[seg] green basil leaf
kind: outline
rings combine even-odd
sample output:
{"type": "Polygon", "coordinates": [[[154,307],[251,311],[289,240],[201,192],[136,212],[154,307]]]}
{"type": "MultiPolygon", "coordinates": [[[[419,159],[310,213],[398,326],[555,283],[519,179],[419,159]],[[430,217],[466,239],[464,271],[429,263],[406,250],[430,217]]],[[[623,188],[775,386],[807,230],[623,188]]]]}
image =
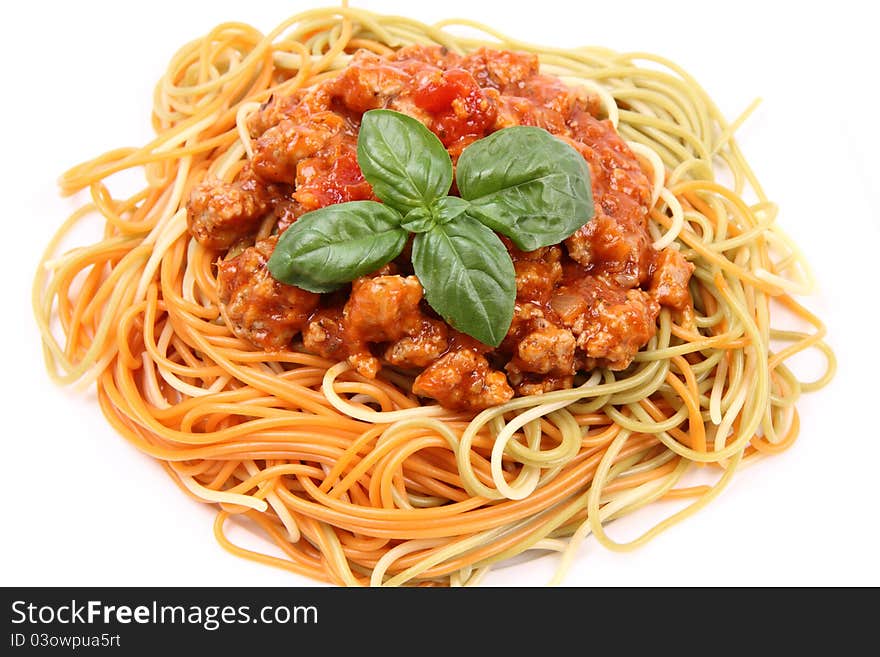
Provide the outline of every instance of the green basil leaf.
{"type": "Polygon", "coordinates": [[[430,210],[425,207],[416,207],[411,210],[405,215],[401,224],[402,228],[410,232],[417,233],[421,233],[431,229],[435,224],[434,218],[430,210]]]}
{"type": "Polygon", "coordinates": [[[594,212],[589,168],[583,157],[572,147],[539,127],[516,126],[503,129],[473,143],[463,151],[457,165],[456,180],[461,196],[472,204],[467,212],[494,230],[508,236],[522,251],[530,251],[562,241],[591,219],[594,212]]]}
{"type": "Polygon", "coordinates": [[[438,224],[445,224],[455,219],[467,211],[470,205],[467,201],[458,197],[450,196],[446,196],[435,202],[431,207],[432,214],[438,224]]]}
{"type": "Polygon", "coordinates": [[[406,115],[390,110],[371,110],[364,113],[358,137],[357,155],[358,163],[365,178],[372,186],[374,194],[385,203],[397,209],[403,214],[416,207],[426,207],[448,193],[453,179],[453,170],[450,156],[438,138],[419,121],[406,115]]]}
{"type": "Polygon", "coordinates": [[[415,207],[406,214],[401,225],[405,230],[416,233],[426,232],[435,226],[445,224],[455,219],[467,211],[470,203],[458,197],[447,196],[437,200],[428,207],[415,207]]]}
{"type": "Polygon", "coordinates": [[[401,217],[396,211],[380,203],[372,201],[353,201],[329,206],[304,214],[281,235],[267,266],[272,276],[280,281],[316,293],[330,292],[358,277],[374,271],[400,254],[407,240],[407,232],[400,227],[401,217]]]}
{"type": "Polygon", "coordinates": [[[512,320],[516,293],[515,272],[509,253],[493,231],[466,214],[462,214],[455,220],[442,225],[435,225],[430,231],[417,235],[414,241],[412,259],[415,272],[423,287],[426,300],[450,325],[487,345],[498,346],[507,334],[512,320]]]}

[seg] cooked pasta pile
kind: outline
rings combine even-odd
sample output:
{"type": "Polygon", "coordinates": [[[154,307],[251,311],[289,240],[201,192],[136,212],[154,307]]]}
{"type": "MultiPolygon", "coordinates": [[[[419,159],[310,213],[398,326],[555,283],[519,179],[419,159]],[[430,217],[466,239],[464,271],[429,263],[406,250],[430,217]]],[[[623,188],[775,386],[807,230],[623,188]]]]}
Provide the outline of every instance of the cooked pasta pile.
{"type": "Polygon", "coordinates": [[[50,374],[59,384],[95,384],[102,410],[113,427],[142,452],[158,460],[184,492],[217,508],[215,536],[232,553],[337,585],[472,585],[493,565],[530,550],[562,552],[557,583],[588,534],[614,551],[634,548],[712,501],[745,463],[786,450],[798,436],[797,400],[830,382],[835,365],[822,322],[793,297],[809,292],[813,282],[799,250],[777,225],[777,214],[732,137],[740,122],[728,123],[698,83],[678,66],[658,56],[593,48],[557,49],[517,41],[471,21],[453,20],[431,25],[343,6],[298,13],[265,35],[242,23],[226,23],[179,49],[156,88],[152,114],[157,138],[142,147],[117,149],[67,171],[60,180],[63,194],[88,190],[91,199],[64,223],[48,245],[35,279],[33,300],[50,374]],[[675,245],[695,267],[690,287],[695,312],[689,318],[661,310],[657,333],[626,371],[598,369],[580,376],[574,388],[519,398],[476,414],[454,413],[413,397],[410,378],[389,368],[372,381],[341,364],[296,351],[263,352],[233,335],[220,315],[214,255],[188,235],[185,201],[192,187],[207,176],[229,180],[252,152],[245,120],[269,98],[333,76],[360,47],[382,54],[413,43],[434,43],[463,54],[481,46],[538,53],[543,70],[598,95],[608,119],[636,153],[654,184],[650,228],[655,249],[675,245]],[[677,511],[628,544],[617,543],[604,531],[608,522],[661,499],[688,500],[677,511]],[[233,544],[223,531],[230,518],[247,519],[278,545],[277,555],[261,554],[233,544]],[[58,254],[60,243],[77,223],[95,213],[104,218],[104,233],[96,243],[58,254]],[[828,366],[818,380],[800,381],[785,363],[810,347],[824,354],[828,366]],[[130,198],[115,198],[106,179],[126,169],[143,169],[147,184],[130,198]],[[799,317],[807,333],[773,328],[779,314],[799,317]],[[687,473],[710,465],[715,484],[693,483],[687,473]]]}

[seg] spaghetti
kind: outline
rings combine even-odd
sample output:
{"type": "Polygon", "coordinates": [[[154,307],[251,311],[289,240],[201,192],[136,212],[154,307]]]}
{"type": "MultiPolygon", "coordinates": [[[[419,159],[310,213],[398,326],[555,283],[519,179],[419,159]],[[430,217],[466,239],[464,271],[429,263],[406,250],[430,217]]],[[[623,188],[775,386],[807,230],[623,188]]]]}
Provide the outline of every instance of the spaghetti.
{"type": "Polygon", "coordinates": [[[117,149],[73,168],[60,178],[63,194],[89,189],[92,200],[69,218],[50,241],[34,280],[33,301],[50,376],[59,384],[96,384],[101,409],[113,427],[142,452],[158,460],[177,484],[195,499],[217,505],[216,538],[234,554],[338,585],[475,585],[492,565],[531,550],[563,552],[557,583],[587,535],[614,551],[636,547],[713,500],[745,463],[787,449],[798,437],[798,398],[829,383],[836,365],[822,322],[794,299],[813,285],[801,253],[776,223],[777,214],[732,137],[739,121],[729,124],[694,79],[673,63],[646,53],[621,54],[598,48],[563,50],[519,42],[471,21],[451,20],[429,26],[407,18],[382,16],[344,5],[294,15],[266,35],[243,23],[222,24],[175,54],[154,93],[153,124],[158,137],[141,148],[117,149]],[[439,44],[461,55],[482,46],[537,53],[543,70],[597,95],[611,124],[639,158],[652,183],[651,235],[657,250],[673,245],[695,266],[690,288],[695,310],[688,322],[661,309],[656,334],[625,371],[596,368],[572,388],[523,397],[476,413],[453,412],[413,397],[411,379],[391,368],[368,380],[348,365],[294,350],[261,351],[233,335],[221,316],[214,255],[187,234],[185,201],[193,187],[208,175],[227,180],[253,155],[246,119],[270,98],[327,79],[346,66],[357,48],[383,55],[408,44],[439,44]],[[663,499],[686,499],[689,503],[630,543],[618,544],[605,532],[607,522],[663,499]],[[248,518],[278,545],[280,556],[257,553],[231,543],[223,530],[230,518],[248,518]],[[76,224],[91,213],[102,216],[106,225],[100,242],[57,254],[61,242],[76,224]],[[828,365],[815,381],[800,381],[785,363],[809,347],[821,351],[828,365]],[[143,167],[148,184],[130,198],[114,199],[105,181],[116,172],[143,167]],[[812,327],[809,332],[775,329],[770,319],[785,311],[812,327]],[[713,485],[690,484],[687,475],[703,464],[718,472],[713,485]],[[729,187],[716,182],[720,168],[733,181],[729,187]],[[482,33],[481,38],[460,36],[462,26],[482,33]]]}

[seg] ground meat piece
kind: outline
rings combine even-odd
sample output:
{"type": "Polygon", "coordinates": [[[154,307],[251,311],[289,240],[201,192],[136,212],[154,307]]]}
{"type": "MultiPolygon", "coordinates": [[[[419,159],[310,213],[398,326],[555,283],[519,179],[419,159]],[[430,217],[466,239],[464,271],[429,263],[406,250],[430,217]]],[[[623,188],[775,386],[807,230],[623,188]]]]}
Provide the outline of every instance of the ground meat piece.
{"type": "Polygon", "coordinates": [[[607,111],[598,95],[592,93],[581,87],[571,88],[564,84],[557,81],[555,85],[549,82],[543,85],[539,85],[530,90],[528,95],[531,99],[539,102],[545,106],[558,112],[566,117],[566,122],[571,132],[577,133],[579,129],[579,124],[584,114],[588,114],[592,118],[596,118],[607,111]]]}
{"type": "Polygon", "coordinates": [[[314,313],[302,335],[304,348],[308,351],[325,358],[336,361],[343,360],[347,354],[344,332],[342,322],[342,310],[338,308],[328,308],[319,310],[314,313]]]}
{"type": "Polygon", "coordinates": [[[509,401],[515,395],[504,373],[491,369],[485,357],[469,350],[457,350],[446,354],[426,368],[414,381],[413,392],[418,395],[433,398],[445,407],[454,410],[477,411],[509,401]]]}
{"type": "MultiPolygon", "coordinates": [[[[593,219],[566,240],[569,255],[575,260],[586,267],[588,271],[607,274],[620,286],[626,288],[635,287],[648,279],[653,252],[650,248],[650,240],[646,230],[638,220],[634,221],[621,220],[619,212],[615,209],[614,214],[606,214],[604,210],[599,210],[593,219]]],[[[613,202],[617,204],[619,199],[615,198],[613,202]]]]}
{"type": "Polygon", "coordinates": [[[512,321],[507,333],[498,350],[509,357],[515,354],[518,343],[540,323],[545,321],[545,309],[539,305],[526,300],[518,299],[515,304],[512,321]]]}
{"type": "Polygon", "coordinates": [[[565,116],[552,108],[537,105],[527,98],[512,96],[502,96],[498,101],[497,119],[492,129],[497,130],[513,126],[522,125],[539,127],[547,130],[555,134],[566,133],[565,116]]]}
{"type": "Polygon", "coordinates": [[[557,246],[543,247],[531,252],[521,252],[505,237],[504,242],[507,247],[514,265],[516,278],[517,296],[518,300],[543,304],[547,302],[554,288],[562,278],[561,249],[557,246]]]}
{"type": "Polygon", "coordinates": [[[550,306],[561,324],[570,329],[576,340],[578,351],[575,355],[575,369],[591,369],[597,366],[604,366],[614,370],[626,369],[640,348],[644,346],[656,332],[656,319],[659,312],[659,305],[650,295],[639,289],[623,290],[604,278],[587,275],[569,280],[555,291],[550,302],[550,306]]]}
{"type": "Polygon", "coordinates": [[[317,94],[321,94],[320,88],[299,88],[289,95],[273,95],[248,117],[247,124],[249,136],[253,139],[257,139],[269,129],[297,112],[301,112],[304,104],[320,109],[326,109],[330,99],[325,94],[319,99],[313,97],[317,94]]]}
{"type": "Polygon", "coordinates": [[[531,53],[507,52],[480,49],[463,58],[461,66],[479,82],[490,99],[498,105],[498,119],[494,127],[495,130],[514,125],[531,125],[543,127],[558,135],[566,135],[578,127],[575,110],[588,112],[597,117],[602,107],[598,97],[579,88],[573,89],[557,78],[538,73],[539,64],[537,56],[531,53]]]}
{"type": "Polygon", "coordinates": [[[333,204],[359,200],[369,200],[373,198],[371,185],[365,180],[357,161],[356,140],[348,136],[335,138],[323,149],[313,157],[301,160],[296,166],[296,190],[292,196],[304,211],[310,211],[333,204]]]}
{"type": "Polygon", "coordinates": [[[520,372],[566,374],[573,374],[573,359],[575,340],[570,331],[564,327],[549,303],[552,288],[531,301],[518,297],[514,309],[514,315],[507,335],[500,348],[512,356],[506,370],[516,377],[520,372]]]}
{"type": "Polygon", "coordinates": [[[545,375],[534,375],[526,373],[522,375],[522,380],[514,386],[517,395],[522,396],[542,394],[556,390],[572,388],[574,376],[568,375],[551,376],[545,375]]]}
{"type": "Polygon", "coordinates": [[[423,368],[439,358],[448,349],[448,328],[444,322],[423,318],[421,326],[417,333],[405,336],[389,345],[384,354],[385,360],[394,365],[402,367],[416,367],[423,368]]]}
{"type": "Polygon", "coordinates": [[[577,336],[577,345],[585,354],[589,362],[594,360],[597,365],[605,366],[612,370],[622,370],[630,365],[635,355],[650,339],[656,333],[656,319],[659,312],[659,305],[646,293],[638,289],[629,290],[623,295],[611,295],[595,304],[573,324],[572,333],[577,336]]]}
{"type": "Polygon", "coordinates": [[[270,238],[259,242],[235,257],[220,263],[218,267],[218,291],[222,312],[227,324],[236,335],[265,350],[278,350],[287,347],[294,336],[303,329],[319,301],[319,295],[277,281],[269,274],[266,264],[275,246],[276,238],[270,238]]]}
{"type": "Polygon", "coordinates": [[[422,68],[419,64],[423,62],[439,69],[447,69],[461,66],[462,57],[444,46],[414,44],[412,45],[404,46],[384,57],[387,61],[394,62],[408,70],[418,71],[422,68]]]}
{"type": "Polygon", "coordinates": [[[481,86],[495,88],[506,94],[515,95],[521,95],[526,87],[525,81],[538,74],[539,62],[537,55],[530,53],[479,48],[462,59],[460,66],[469,72],[478,81],[481,86]]]}
{"type": "Polygon", "coordinates": [[[693,304],[688,287],[689,280],[694,270],[694,265],[686,260],[677,249],[666,248],[657,256],[649,290],[649,293],[659,304],[681,310],[693,304]]]}
{"type": "Polygon", "coordinates": [[[279,235],[283,232],[307,211],[298,201],[291,199],[280,199],[275,205],[274,211],[276,222],[277,231],[279,235]]]}
{"type": "Polygon", "coordinates": [[[288,183],[293,183],[296,176],[296,165],[302,160],[316,155],[336,136],[345,130],[346,122],[340,115],[330,111],[322,111],[301,116],[296,114],[267,129],[256,141],[252,161],[254,169],[260,176],[266,180],[288,183]]]}
{"type": "Polygon", "coordinates": [[[364,377],[373,378],[381,366],[378,359],[371,354],[368,343],[379,343],[395,341],[418,333],[422,326],[423,314],[419,306],[423,292],[416,276],[382,275],[373,277],[362,277],[353,283],[350,297],[343,310],[343,325],[348,342],[349,360],[364,377]]]}
{"type": "Polygon", "coordinates": [[[217,180],[206,180],[194,187],[190,194],[187,204],[187,223],[189,232],[200,244],[211,249],[227,249],[240,239],[254,233],[257,229],[263,217],[270,209],[267,185],[255,177],[247,166],[233,183],[228,183],[217,180]]]}
{"type": "Polygon", "coordinates": [[[570,386],[572,376],[575,371],[576,339],[570,330],[559,325],[552,309],[543,310],[533,303],[517,303],[514,312],[514,321],[503,346],[511,352],[511,358],[505,367],[510,381],[520,395],[535,394],[570,386]]]}
{"type": "Polygon", "coordinates": [[[391,65],[378,55],[365,50],[360,50],[355,55],[352,61],[329,86],[328,90],[331,96],[340,102],[348,109],[359,114],[370,110],[388,107],[393,99],[403,95],[411,89],[412,79],[411,74],[402,67],[391,65]]]}
{"type": "Polygon", "coordinates": [[[396,340],[406,335],[412,335],[421,328],[422,314],[419,305],[423,294],[421,285],[415,276],[384,275],[373,277],[362,277],[353,283],[351,295],[344,308],[344,319],[346,330],[352,341],[371,342],[382,342],[396,340]]]}
{"type": "Polygon", "coordinates": [[[510,362],[522,371],[541,374],[556,374],[567,375],[574,374],[574,356],[576,341],[572,331],[547,323],[542,327],[537,329],[524,336],[518,343],[515,358],[510,362]]]}

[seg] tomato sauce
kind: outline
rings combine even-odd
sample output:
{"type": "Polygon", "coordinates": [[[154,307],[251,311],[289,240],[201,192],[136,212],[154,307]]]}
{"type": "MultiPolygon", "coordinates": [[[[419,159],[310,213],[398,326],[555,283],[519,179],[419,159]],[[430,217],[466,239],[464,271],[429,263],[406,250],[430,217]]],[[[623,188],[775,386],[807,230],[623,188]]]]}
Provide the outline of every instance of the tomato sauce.
{"type": "Polygon", "coordinates": [[[363,376],[374,377],[386,366],[414,374],[413,392],[450,408],[473,411],[502,403],[515,395],[534,394],[572,386],[575,373],[599,367],[624,370],[655,333],[661,305],[682,311],[692,305],[687,285],[694,267],[674,249],[654,250],[647,226],[652,187],[638,160],[602,113],[601,102],[593,95],[540,72],[536,55],[481,49],[462,57],[438,46],[410,46],[383,57],[361,50],[336,77],[269,101],[248,120],[255,155],[232,183],[207,180],[193,190],[188,206],[189,231],[203,246],[220,251],[234,249],[238,255],[221,261],[218,273],[219,295],[227,323],[236,335],[263,349],[302,348],[333,360],[348,359],[363,376]],[[496,350],[448,327],[427,305],[406,251],[400,259],[332,295],[313,295],[270,279],[264,265],[276,238],[253,243],[257,226],[274,219],[276,236],[305,212],[336,203],[375,198],[358,166],[356,155],[358,129],[363,112],[383,107],[414,116],[438,136],[455,163],[466,146],[499,129],[516,125],[540,126],[573,146],[589,165],[596,216],[562,243],[526,254],[505,240],[518,277],[514,319],[506,338],[496,350]]]}

